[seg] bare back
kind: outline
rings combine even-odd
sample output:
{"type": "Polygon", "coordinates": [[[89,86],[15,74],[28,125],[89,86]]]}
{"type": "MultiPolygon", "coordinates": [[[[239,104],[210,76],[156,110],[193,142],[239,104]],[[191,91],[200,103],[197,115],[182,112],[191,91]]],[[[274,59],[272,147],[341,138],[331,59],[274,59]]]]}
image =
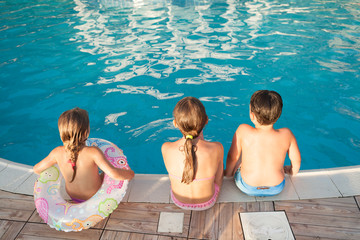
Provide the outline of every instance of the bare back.
{"type": "Polygon", "coordinates": [[[95,147],[84,147],[79,153],[78,158],[76,162],[76,169],[77,169],[75,178],[73,182],[70,182],[72,178],[73,174],[73,170],[71,165],[68,161],[70,156],[65,151],[64,147],[60,147],[61,149],[57,158],[57,162],[64,177],[66,185],[66,190],[69,195],[74,198],[79,199],[86,200],[95,194],[100,187],[102,183],[103,178],[99,175],[99,171],[95,159],[97,157],[101,157],[102,153],[101,150],[95,147]]]}
{"type": "Polygon", "coordinates": [[[290,147],[292,141],[294,137],[290,130],[286,128],[279,129],[277,130],[272,128],[262,129],[254,128],[246,124],[241,124],[236,133],[241,145],[241,175],[246,183],[252,186],[274,186],[279,184],[283,181],[285,176],[283,168],[286,155],[290,147]]]}
{"type": "Polygon", "coordinates": [[[197,168],[195,175],[195,180],[189,184],[181,183],[182,174],[183,174],[185,154],[182,150],[184,145],[185,139],[183,138],[175,142],[168,142],[163,144],[162,148],[162,152],[165,165],[170,177],[172,191],[178,200],[184,203],[202,203],[208,201],[214,195],[214,185],[215,181],[221,188],[223,169],[223,148],[220,142],[209,142],[202,139],[198,139],[196,144],[197,168]]]}

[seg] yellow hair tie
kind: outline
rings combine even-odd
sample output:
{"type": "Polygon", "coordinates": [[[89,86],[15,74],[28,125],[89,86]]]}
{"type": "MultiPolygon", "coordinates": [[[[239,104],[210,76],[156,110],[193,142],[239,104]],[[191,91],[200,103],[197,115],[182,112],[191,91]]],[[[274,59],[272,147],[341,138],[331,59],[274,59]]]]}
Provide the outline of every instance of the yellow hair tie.
{"type": "Polygon", "coordinates": [[[186,139],[191,138],[189,139],[193,139],[193,136],[191,135],[186,135],[186,139]]]}

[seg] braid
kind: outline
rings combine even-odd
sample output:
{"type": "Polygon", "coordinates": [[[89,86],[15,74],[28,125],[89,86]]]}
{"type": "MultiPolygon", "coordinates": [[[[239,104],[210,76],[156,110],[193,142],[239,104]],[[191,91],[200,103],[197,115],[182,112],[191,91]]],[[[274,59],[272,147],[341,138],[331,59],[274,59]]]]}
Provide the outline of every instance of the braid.
{"type": "Polygon", "coordinates": [[[72,167],[74,172],[72,178],[70,182],[74,181],[76,174],[76,164],[80,150],[85,146],[85,142],[87,138],[89,129],[89,120],[87,111],[83,110],[79,108],[75,108],[65,112],[61,114],[58,121],[58,125],[61,139],[64,145],[66,152],[70,155],[70,159],[68,160],[72,167]]]}

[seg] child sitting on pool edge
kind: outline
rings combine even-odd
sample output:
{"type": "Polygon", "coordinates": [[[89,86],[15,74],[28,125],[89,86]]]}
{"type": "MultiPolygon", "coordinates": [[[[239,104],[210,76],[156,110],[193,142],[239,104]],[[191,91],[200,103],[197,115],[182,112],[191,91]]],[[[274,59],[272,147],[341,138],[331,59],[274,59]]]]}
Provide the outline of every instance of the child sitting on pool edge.
{"type": "Polygon", "coordinates": [[[85,143],[90,133],[89,119],[87,111],[79,108],[76,108],[63,112],[58,119],[58,127],[63,146],[59,146],[52,150],[48,156],[34,166],[33,171],[38,174],[55,164],[58,164],[60,170],[65,180],[65,187],[66,191],[73,201],[79,203],[87,200],[95,194],[101,186],[103,181],[103,174],[99,175],[98,167],[110,177],[117,180],[131,180],[134,176],[134,172],[131,170],[116,168],[106,159],[103,153],[98,147],[92,146],[86,146],[85,143]]]}
{"type": "Polygon", "coordinates": [[[226,168],[224,172],[225,176],[235,176],[235,183],[239,189],[248,195],[253,196],[272,196],[278,194],[283,190],[285,183],[285,173],[291,175],[297,174],[300,168],[301,160],[300,152],[295,138],[292,132],[288,128],[274,129],[273,126],[281,115],[283,103],[280,95],[276,91],[261,90],[255,92],[252,96],[250,102],[250,118],[256,128],[246,124],[241,124],[235,132],[229,152],[227,157],[226,168]],[[287,152],[291,161],[291,166],[283,166],[287,152]]]}
{"type": "Polygon", "coordinates": [[[223,159],[224,153],[222,144],[218,142],[212,142],[204,140],[203,129],[208,122],[208,117],[201,101],[193,97],[185,97],[178,102],[175,107],[173,112],[174,118],[173,123],[175,127],[181,131],[182,138],[174,142],[167,142],[162,145],[162,153],[165,165],[170,177],[171,187],[171,197],[175,205],[183,209],[192,210],[205,210],[212,207],[216,202],[222,184],[223,174],[223,159]]]}

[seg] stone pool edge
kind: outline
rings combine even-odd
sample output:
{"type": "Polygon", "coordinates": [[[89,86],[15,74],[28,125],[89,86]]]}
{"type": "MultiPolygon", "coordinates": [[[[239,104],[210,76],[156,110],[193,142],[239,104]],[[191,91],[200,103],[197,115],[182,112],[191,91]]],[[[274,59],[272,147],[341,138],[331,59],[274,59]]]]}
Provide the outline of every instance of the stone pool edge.
{"type": "MultiPolygon", "coordinates": [[[[283,192],[276,196],[270,197],[251,197],[244,194],[238,190],[232,178],[224,178],[223,185],[217,202],[245,202],[268,201],[295,200],[356,196],[360,194],[360,165],[355,166],[334,168],[310,170],[301,170],[295,177],[286,176],[286,184],[283,192]]],[[[165,203],[171,203],[170,190],[170,182],[167,174],[136,174],[134,178],[130,183],[126,195],[122,201],[124,202],[165,203]]],[[[33,186],[38,176],[32,170],[32,166],[13,162],[0,157],[0,190],[27,195],[33,195],[33,186]]]]}

